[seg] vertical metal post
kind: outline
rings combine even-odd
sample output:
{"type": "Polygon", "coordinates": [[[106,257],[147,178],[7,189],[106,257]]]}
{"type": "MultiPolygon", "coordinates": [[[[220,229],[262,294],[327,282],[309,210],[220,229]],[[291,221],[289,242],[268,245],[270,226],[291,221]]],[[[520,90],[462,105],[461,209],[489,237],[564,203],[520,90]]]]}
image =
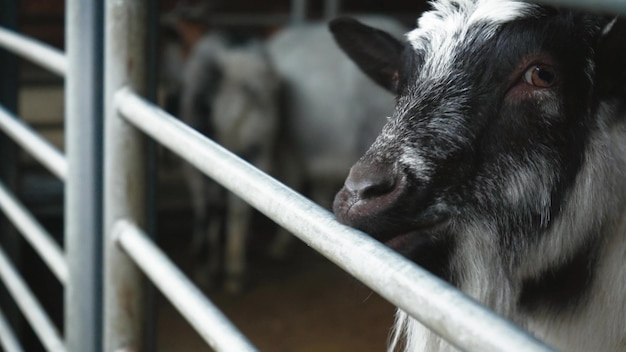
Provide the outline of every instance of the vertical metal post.
{"type": "Polygon", "coordinates": [[[324,3],[324,18],[325,20],[329,20],[338,17],[340,10],[341,0],[325,0],[324,3]]]}
{"type": "MultiPolygon", "coordinates": [[[[13,113],[17,113],[18,96],[19,62],[17,57],[4,49],[0,48],[0,104],[7,110],[13,113]]],[[[5,135],[0,133],[0,155],[2,155],[2,163],[0,163],[0,179],[10,188],[15,189],[17,171],[17,149],[12,140],[5,135]]],[[[0,214],[0,243],[16,265],[20,263],[20,240],[12,225],[4,216],[0,214]]],[[[24,320],[8,294],[4,289],[0,289],[0,303],[13,330],[19,335],[22,331],[24,320]]],[[[17,29],[17,0],[1,0],[0,5],[0,25],[6,28],[17,29]]]]}
{"type": "Polygon", "coordinates": [[[66,53],[68,60],[68,70],[65,82],[65,127],[66,153],[68,161],[68,175],[65,187],[65,250],[68,262],[69,278],[65,288],[65,338],[68,351],[98,352],[102,350],[102,178],[102,75],[103,59],[102,0],[67,0],[66,5],[66,53]]]}
{"type": "Polygon", "coordinates": [[[146,1],[138,0],[106,1],[105,8],[105,103],[104,228],[104,287],[104,351],[143,351],[142,338],[144,332],[143,321],[143,295],[144,287],[141,273],[115,243],[112,231],[113,226],[117,220],[125,218],[131,219],[141,227],[146,226],[146,211],[145,207],[146,187],[144,176],[146,167],[146,138],[118,115],[113,99],[114,93],[123,86],[129,86],[141,94],[144,94],[145,78],[146,1]]]}
{"type": "Polygon", "coordinates": [[[308,0],[291,0],[291,15],[290,13],[291,21],[291,25],[298,25],[304,23],[306,20],[307,16],[308,0]]]}

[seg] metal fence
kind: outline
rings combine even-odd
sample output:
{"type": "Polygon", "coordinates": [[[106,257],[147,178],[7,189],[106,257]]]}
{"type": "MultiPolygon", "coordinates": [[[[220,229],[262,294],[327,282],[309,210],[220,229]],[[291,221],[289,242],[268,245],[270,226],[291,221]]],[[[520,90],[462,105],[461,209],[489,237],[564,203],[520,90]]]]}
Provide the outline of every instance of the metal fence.
{"type": "MultiPolygon", "coordinates": [[[[61,337],[2,249],[0,253],[0,277],[47,350],[93,351],[142,350],[144,275],[169,299],[212,348],[219,351],[255,351],[255,347],[157,248],[146,233],[148,215],[147,190],[144,180],[147,167],[147,137],[154,139],[239,196],[375,291],[461,349],[469,351],[547,351],[551,349],[441,280],[360,232],[339,224],[330,213],[232,154],[139,96],[146,89],[145,45],[148,11],[144,1],[106,1],[103,19],[100,1],[70,0],[67,4],[67,50],[66,54],[0,27],[0,45],[66,78],[66,155],[62,154],[11,113],[0,107],[0,128],[65,183],[65,250],[61,249],[7,187],[0,183],[0,207],[39,254],[65,288],[65,336],[61,337]]],[[[18,341],[0,311],[0,343],[6,351],[22,351],[18,341]]],[[[625,12],[624,2],[603,1],[603,7],[625,12]]]]}

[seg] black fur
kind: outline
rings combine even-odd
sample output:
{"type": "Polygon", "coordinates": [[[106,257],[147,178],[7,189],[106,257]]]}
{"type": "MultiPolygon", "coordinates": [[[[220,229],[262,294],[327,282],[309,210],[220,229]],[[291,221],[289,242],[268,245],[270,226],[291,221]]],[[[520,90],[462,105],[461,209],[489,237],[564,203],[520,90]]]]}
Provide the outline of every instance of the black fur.
{"type": "Polygon", "coordinates": [[[534,313],[540,311],[547,311],[551,313],[560,313],[568,311],[572,312],[572,307],[582,308],[585,297],[589,292],[589,288],[594,278],[594,266],[597,261],[598,251],[598,246],[591,244],[583,247],[571,258],[560,266],[546,269],[540,276],[529,278],[523,281],[523,285],[518,304],[520,305],[521,309],[529,313],[534,313]]]}

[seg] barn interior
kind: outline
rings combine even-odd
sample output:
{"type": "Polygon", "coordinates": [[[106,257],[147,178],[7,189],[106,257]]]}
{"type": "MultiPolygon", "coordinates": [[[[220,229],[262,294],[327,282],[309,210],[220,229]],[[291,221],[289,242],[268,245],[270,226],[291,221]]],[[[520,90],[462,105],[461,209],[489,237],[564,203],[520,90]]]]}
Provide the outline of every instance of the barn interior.
{"type": "MultiPolygon", "coordinates": [[[[204,289],[207,295],[261,351],[384,351],[393,319],[394,308],[386,301],[297,239],[291,243],[287,254],[281,259],[269,258],[264,252],[276,225],[258,213],[255,217],[255,233],[250,235],[248,250],[249,269],[243,291],[234,295],[219,289],[204,289]]],[[[374,14],[390,16],[411,27],[419,13],[427,6],[425,1],[387,0],[300,1],[280,0],[214,0],[200,5],[207,5],[208,11],[199,20],[209,28],[219,28],[239,35],[265,39],[283,27],[311,21],[325,21],[337,15],[374,14]]],[[[154,188],[156,196],[154,238],[164,252],[192,278],[194,264],[189,254],[192,218],[188,192],[176,157],[163,150],[158,150],[154,188]]],[[[20,61],[17,77],[19,90],[8,94],[17,94],[16,112],[30,125],[62,151],[64,144],[63,123],[64,105],[62,79],[26,61],[20,61]]],[[[9,142],[3,141],[3,160],[17,159],[17,167],[12,170],[16,194],[63,247],[63,184],[27,154],[9,142]]],[[[59,329],[63,330],[63,288],[26,242],[17,236],[2,245],[11,252],[15,263],[59,329]]],[[[155,291],[151,309],[155,314],[148,351],[205,351],[210,350],[202,339],[169,303],[155,291]]],[[[13,2],[17,12],[17,27],[20,32],[62,50],[64,46],[65,7],[62,0],[22,0],[13,2]]],[[[26,351],[44,350],[6,293],[2,292],[0,307],[17,326],[26,351]]],[[[160,0],[159,17],[163,19],[182,5],[178,0],[160,0]]],[[[12,228],[2,214],[3,229],[12,228]]],[[[165,30],[159,30],[157,41],[165,35],[165,30]]],[[[199,5],[188,0],[184,5],[199,5]]]]}

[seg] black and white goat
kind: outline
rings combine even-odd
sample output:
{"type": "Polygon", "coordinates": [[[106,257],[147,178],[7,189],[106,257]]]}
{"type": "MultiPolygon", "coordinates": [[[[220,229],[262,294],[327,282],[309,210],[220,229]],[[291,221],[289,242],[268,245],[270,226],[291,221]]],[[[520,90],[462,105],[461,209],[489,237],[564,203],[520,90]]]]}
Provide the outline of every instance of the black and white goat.
{"type": "MultiPolygon", "coordinates": [[[[352,59],[375,80],[396,94],[396,109],[382,133],[352,169],[333,205],[338,220],[365,231],[557,348],[566,351],[626,351],[626,61],[626,22],[622,19],[511,0],[439,0],[418,19],[418,28],[408,33],[403,44],[382,32],[349,19],[338,19],[330,25],[336,39],[352,59]]],[[[404,351],[449,351],[455,349],[400,311],[391,350],[404,345],[404,351]]]]}

